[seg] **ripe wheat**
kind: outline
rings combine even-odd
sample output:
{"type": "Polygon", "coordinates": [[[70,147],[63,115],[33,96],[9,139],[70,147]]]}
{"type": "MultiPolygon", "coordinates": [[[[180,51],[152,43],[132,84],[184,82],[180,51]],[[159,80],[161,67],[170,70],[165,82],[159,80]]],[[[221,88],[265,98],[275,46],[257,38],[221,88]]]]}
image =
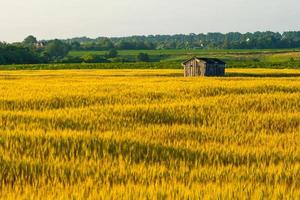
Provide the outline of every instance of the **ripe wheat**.
{"type": "Polygon", "coordinates": [[[236,199],[300,199],[300,70],[262,70],[230,69],[231,76],[222,78],[187,78],[179,77],[182,71],[170,70],[47,71],[0,71],[0,198],[5,199],[236,199]]]}

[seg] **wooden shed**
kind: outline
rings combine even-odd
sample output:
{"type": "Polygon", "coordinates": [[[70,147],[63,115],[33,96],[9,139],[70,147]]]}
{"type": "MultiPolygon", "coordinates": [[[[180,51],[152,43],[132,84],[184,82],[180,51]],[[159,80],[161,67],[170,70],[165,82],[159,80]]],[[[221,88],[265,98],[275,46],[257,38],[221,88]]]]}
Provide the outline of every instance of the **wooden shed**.
{"type": "Polygon", "coordinates": [[[185,77],[196,76],[225,76],[225,71],[226,63],[218,59],[214,58],[202,58],[194,57],[182,63],[182,65],[184,68],[184,75],[185,77]]]}

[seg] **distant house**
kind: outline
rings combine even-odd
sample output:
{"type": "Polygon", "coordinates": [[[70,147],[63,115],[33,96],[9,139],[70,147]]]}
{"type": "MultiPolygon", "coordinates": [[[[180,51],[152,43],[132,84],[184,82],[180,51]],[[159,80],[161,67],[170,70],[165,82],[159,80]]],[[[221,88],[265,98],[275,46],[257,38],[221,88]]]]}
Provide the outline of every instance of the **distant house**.
{"type": "Polygon", "coordinates": [[[41,49],[39,48],[44,48],[46,45],[47,44],[43,41],[39,41],[35,44],[36,48],[41,49]]]}
{"type": "Polygon", "coordinates": [[[182,65],[184,68],[184,75],[185,77],[196,76],[225,76],[225,69],[226,63],[218,59],[214,58],[202,58],[194,57],[182,63],[182,65]]]}

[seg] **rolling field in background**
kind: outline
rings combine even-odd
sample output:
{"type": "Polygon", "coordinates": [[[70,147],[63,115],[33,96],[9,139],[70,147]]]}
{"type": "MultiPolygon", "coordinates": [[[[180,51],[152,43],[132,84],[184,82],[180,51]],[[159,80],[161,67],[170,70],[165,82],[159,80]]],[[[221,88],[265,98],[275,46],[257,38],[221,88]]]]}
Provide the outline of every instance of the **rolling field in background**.
{"type": "MultiPolygon", "coordinates": [[[[300,195],[300,69],[228,69],[226,78],[182,78],[182,70],[173,69],[145,70],[98,70],[0,71],[0,199],[181,199],[298,199],[300,195]]],[[[268,54],[272,60],[280,60],[295,53],[268,54]]]]}
{"type": "MultiPolygon", "coordinates": [[[[129,59],[134,59],[140,52],[147,53],[153,61],[171,62],[169,61],[177,62],[181,62],[188,59],[192,56],[207,57],[216,57],[224,60],[228,62],[248,61],[261,62],[288,62],[292,59],[295,61],[300,61],[300,49],[276,49],[254,50],[233,50],[213,49],[209,50],[122,50],[118,51],[118,55],[129,59]]],[[[72,56],[95,55],[99,55],[104,56],[108,51],[73,51],[68,54],[72,56]]]]}
{"type": "MultiPolygon", "coordinates": [[[[15,65],[4,65],[0,66],[0,70],[53,70],[76,69],[182,69],[181,63],[186,60],[194,56],[203,57],[219,58],[227,63],[227,68],[258,68],[281,69],[289,68],[290,69],[300,69],[300,49],[274,49],[272,50],[128,50],[118,51],[118,56],[115,60],[126,60],[126,62],[121,62],[111,59],[110,63],[79,63],[74,64],[70,63],[60,64],[49,64],[15,65]],[[149,54],[150,62],[136,62],[137,56],[141,52],[149,54]]],[[[93,55],[106,57],[107,51],[74,51],[69,53],[69,56],[82,57],[82,56],[93,55]]]]}

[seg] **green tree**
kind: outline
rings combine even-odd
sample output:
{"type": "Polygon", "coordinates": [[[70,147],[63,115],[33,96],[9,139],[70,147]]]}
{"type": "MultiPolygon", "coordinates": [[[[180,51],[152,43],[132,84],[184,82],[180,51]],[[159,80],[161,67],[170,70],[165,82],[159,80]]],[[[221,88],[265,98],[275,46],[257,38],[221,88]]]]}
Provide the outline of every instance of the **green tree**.
{"type": "Polygon", "coordinates": [[[81,48],[81,46],[79,42],[75,41],[70,44],[72,45],[70,45],[72,50],[80,50],[81,48]]]}
{"type": "Polygon", "coordinates": [[[149,62],[150,58],[149,60],[149,55],[146,53],[139,53],[137,56],[137,61],[142,62],[149,62]]]}
{"type": "Polygon", "coordinates": [[[114,58],[118,56],[118,51],[115,49],[110,49],[108,53],[106,54],[106,58],[114,58]]]}
{"type": "Polygon", "coordinates": [[[114,47],[114,45],[110,39],[106,38],[98,38],[97,41],[97,47],[95,47],[100,49],[98,50],[106,50],[113,49],[114,47]]]}
{"type": "Polygon", "coordinates": [[[12,45],[10,44],[0,43],[0,64],[33,64],[38,63],[41,61],[39,56],[37,52],[32,48],[27,47],[27,46],[16,44],[12,45]]]}
{"type": "Polygon", "coordinates": [[[61,41],[56,39],[52,41],[51,41],[46,45],[45,50],[44,52],[46,56],[50,59],[57,59],[65,57],[68,54],[69,50],[69,46],[61,41]]]}
{"type": "Polygon", "coordinates": [[[26,37],[23,42],[23,44],[31,46],[37,43],[37,39],[33,36],[31,35],[27,37],[26,37]]]}

